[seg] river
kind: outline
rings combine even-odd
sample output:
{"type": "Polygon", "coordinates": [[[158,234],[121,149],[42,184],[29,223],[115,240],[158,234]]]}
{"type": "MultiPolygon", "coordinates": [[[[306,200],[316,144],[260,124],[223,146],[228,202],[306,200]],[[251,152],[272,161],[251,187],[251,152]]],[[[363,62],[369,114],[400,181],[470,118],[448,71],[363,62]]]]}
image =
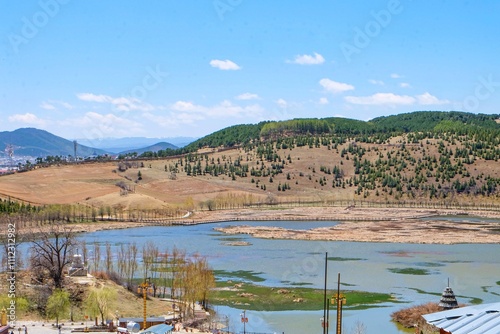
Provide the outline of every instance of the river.
{"type": "MultiPolygon", "coordinates": [[[[206,256],[212,269],[231,271],[243,270],[257,273],[266,280],[262,284],[273,286],[291,286],[298,283],[320,288],[324,287],[324,263],[325,253],[337,260],[328,261],[328,289],[335,289],[337,285],[337,273],[341,273],[342,288],[356,290],[390,293],[403,303],[390,303],[363,311],[344,310],[344,333],[349,334],[357,324],[362,323],[366,328],[366,333],[403,333],[389,318],[393,311],[415,304],[439,301],[440,295],[449,282],[460,303],[468,303],[474,298],[479,298],[484,302],[498,302],[500,294],[500,244],[468,244],[446,245],[340,242],[259,239],[246,235],[229,236],[213,230],[212,228],[238,224],[276,226],[298,229],[332,226],[336,222],[233,222],[190,226],[148,227],[102,231],[82,234],[78,237],[88,243],[97,242],[103,244],[110,241],[113,247],[135,242],[140,246],[148,241],[153,241],[162,250],[176,248],[185,249],[189,255],[197,253],[206,256]],[[422,269],[423,275],[412,275],[400,273],[409,268],[422,269]],[[249,242],[248,246],[231,246],[227,240],[249,242]]],[[[248,322],[246,330],[251,332],[286,333],[321,333],[320,319],[323,311],[298,311],[262,312],[247,311],[248,322]]],[[[237,331],[244,331],[239,319],[241,311],[228,307],[217,307],[218,312],[229,316],[230,328],[237,331]]],[[[334,310],[331,315],[331,333],[335,329],[334,310]]]]}

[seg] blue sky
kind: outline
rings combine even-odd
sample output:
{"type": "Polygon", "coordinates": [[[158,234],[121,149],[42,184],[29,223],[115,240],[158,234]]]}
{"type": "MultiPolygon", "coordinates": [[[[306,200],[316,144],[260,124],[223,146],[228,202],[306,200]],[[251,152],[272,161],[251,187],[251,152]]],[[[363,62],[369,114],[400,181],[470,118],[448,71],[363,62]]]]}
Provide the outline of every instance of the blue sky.
{"type": "Polygon", "coordinates": [[[459,110],[477,113],[499,113],[500,97],[500,1],[390,0],[344,1],[182,0],[136,1],[52,0],[28,1],[0,0],[0,131],[29,127],[44,129],[68,139],[143,136],[150,137],[203,136],[231,125],[305,117],[324,117],[339,116],[365,120],[380,116],[420,110],[459,110]]]}

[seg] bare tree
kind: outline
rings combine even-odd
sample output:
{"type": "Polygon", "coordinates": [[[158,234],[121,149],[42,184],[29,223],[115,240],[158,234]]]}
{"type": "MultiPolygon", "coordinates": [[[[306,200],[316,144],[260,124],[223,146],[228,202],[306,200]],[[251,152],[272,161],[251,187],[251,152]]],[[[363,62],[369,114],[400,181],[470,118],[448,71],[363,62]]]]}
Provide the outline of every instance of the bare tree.
{"type": "Polygon", "coordinates": [[[143,275],[144,279],[149,277],[153,283],[152,287],[153,289],[153,296],[156,297],[157,287],[158,268],[159,258],[160,254],[159,249],[153,242],[149,241],[143,246],[142,252],[143,264],[143,275]]]}
{"type": "Polygon", "coordinates": [[[75,234],[68,226],[61,223],[50,224],[48,231],[38,231],[38,233],[32,235],[33,240],[30,249],[30,264],[32,269],[48,276],[53,282],[55,288],[62,288],[64,279],[63,273],[67,265],[71,264],[71,253],[76,244],[75,234]]]}
{"type": "Polygon", "coordinates": [[[112,255],[111,246],[109,242],[106,242],[105,247],[105,261],[106,271],[107,273],[111,273],[113,270],[113,266],[112,255]]]}
{"type": "Polygon", "coordinates": [[[350,332],[353,334],[366,334],[367,330],[365,325],[362,322],[358,321],[357,321],[354,326],[353,330],[350,332]]]}
{"type": "Polygon", "coordinates": [[[97,273],[100,267],[101,257],[101,249],[99,243],[96,241],[95,240],[93,246],[93,250],[94,256],[93,261],[94,271],[93,269],[94,274],[97,273]]]}
{"type": "Polygon", "coordinates": [[[164,298],[166,295],[166,290],[167,288],[169,275],[168,275],[170,256],[168,248],[166,248],[163,254],[160,255],[160,260],[159,258],[160,263],[159,276],[159,281],[161,285],[162,289],[162,294],[164,298]]]}
{"type": "Polygon", "coordinates": [[[174,299],[178,297],[177,294],[178,291],[176,291],[181,284],[182,280],[182,268],[186,261],[186,254],[184,250],[180,250],[174,246],[171,255],[171,262],[170,266],[171,274],[171,298],[174,299]]]}
{"type": "Polygon", "coordinates": [[[213,271],[209,267],[207,259],[204,257],[197,260],[197,275],[200,277],[199,282],[198,291],[199,295],[198,297],[202,305],[206,308],[208,307],[208,299],[210,291],[215,287],[215,277],[213,271]]]}
{"type": "Polygon", "coordinates": [[[126,254],[125,246],[123,243],[121,244],[117,254],[117,266],[118,274],[121,278],[125,278],[126,268],[127,267],[126,254]]]}
{"type": "MultiPolygon", "coordinates": [[[[214,276],[208,265],[207,259],[196,254],[195,254],[193,258],[187,261],[182,267],[181,274],[180,287],[181,293],[180,297],[184,302],[187,307],[189,304],[193,317],[194,315],[195,303],[199,300],[204,307],[207,304],[209,291],[215,286],[215,281],[214,276]]],[[[186,308],[184,310],[185,316],[189,310],[186,308]]]]}
{"type": "Polygon", "coordinates": [[[132,286],[132,281],[133,279],[138,266],[137,258],[138,252],[138,248],[136,243],[134,242],[128,247],[126,255],[126,262],[127,284],[130,289],[132,286]]]}

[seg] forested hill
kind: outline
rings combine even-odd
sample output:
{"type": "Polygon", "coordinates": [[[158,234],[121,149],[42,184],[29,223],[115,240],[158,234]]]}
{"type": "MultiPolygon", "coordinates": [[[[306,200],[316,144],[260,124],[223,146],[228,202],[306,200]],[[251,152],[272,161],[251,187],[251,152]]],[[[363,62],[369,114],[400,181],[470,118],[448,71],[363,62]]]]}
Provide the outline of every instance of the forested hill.
{"type": "Polygon", "coordinates": [[[194,149],[205,147],[229,147],[243,144],[262,139],[274,139],[280,137],[303,135],[339,135],[360,136],[378,135],[383,137],[412,132],[444,132],[458,134],[486,133],[495,134],[500,134],[500,114],[490,115],[459,112],[419,111],[416,112],[376,118],[367,122],[358,120],[335,117],[320,119],[295,119],[291,120],[232,126],[216,132],[191,143],[187,148],[194,149]]]}
{"type": "Polygon", "coordinates": [[[393,132],[397,131],[412,132],[432,131],[461,133],[478,131],[479,130],[500,130],[500,115],[496,114],[489,115],[483,114],[476,114],[461,112],[447,112],[423,111],[376,118],[369,122],[376,125],[379,131],[387,132],[388,131],[393,132]]]}
{"type": "Polygon", "coordinates": [[[301,119],[297,119],[282,121],[267,121],[256,124],[245,124],[228,127],[201,138],[180,149],[175,150],[169,149],[156,152],[148,152],[143,156],[169,156],[186,153],[191,153],[203,148],[213,148],[243,146],[260,142],[267,142],[281,140],[285,138],[294,137],[300,140],[305,137],[318,136],[339,136],[343,138],[348,138],[363,142],[382,142],[394,136],[415,132],[417,137],[430,136],[441,133],[461,135],[472,135],[495,144],[500,136],[500,114],[489,115],[460,112],[417,111],[415,112],[375,118],[369,121],[364,121],[338,117],[301,119]]]}

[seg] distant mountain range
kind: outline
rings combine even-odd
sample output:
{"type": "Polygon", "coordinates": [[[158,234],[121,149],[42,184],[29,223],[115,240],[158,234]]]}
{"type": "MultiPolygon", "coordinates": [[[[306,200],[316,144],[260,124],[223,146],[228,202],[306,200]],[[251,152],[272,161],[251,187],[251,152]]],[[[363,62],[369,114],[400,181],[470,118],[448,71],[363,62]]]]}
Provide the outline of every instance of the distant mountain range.
{"type": "MultiPolygon", "coordinates": [[[[8,144],[14,148],[14,155],[19,156],[43,157],[48,156],[63,156],[74,155],[74,146],[73,141],[68,140],[50,133],[46,131],[33,128],[21,128],[16,130],[0,132],[0,151],[3,153],[8,144]]],[[[105,154],[106,151],[78,144],[77,149],[77,156],[84,157],[96,154],[105,154]]]]}
{"type": "MultiPolygon", "coordinates": [[[[236,145],[245,145],[257,142],[261,140],[274,141],[285,138],[297,136],[332,135],[343,137],[360,137],[360,141],[383,141],[395,134],[410,133],[416,133],[420,136],[424,133],[433,133],[474,134],[481,138],[486,136],[493,146],[497,146],[500,133],[500,115],[475,114],[462,112],[419,111],[410,113],[381,117],[366,121],[335,117],[324,118],[296,119],[276,122],[266,121],[255,124],[241,124],[225,128],[198,139],[183,137],[171,138],[177,145],[158,138],[108,138],[90,141],[83,139],[77,140],[78,145],[77,154],[80,158],[108,153],[117,154],[137,153],[139,156],[145,152],[159,152],[157,156],[194,152],[203,147],[232,147],[236,145]],[[165,149],[180,149],[172,152],[165,149]]],[[[12,145],[16,156],[44,157],[49,155],[56,156],[74,156],[73,141],[56,136],[46,131],[33,128],[22,128],[11,132],[0,132],[0,157],[6,157],[5,149],[7,145],[12,145]]]]}
{"type": "Polygon", "coordinates": [[[161,150],[170,149],[177,149],[178,147],[169,143],[164,142],[160,142],[149,146],[137,149],[132,149],[127,151],[123,151],[119,153],[122,154],[136,153],[140,155],[146,152],[157,152],[161,150]]]}
{"type": "MultiPolygon", "coordinates": [[[[13,131],[6,131],[0,132],[0,156],[6,156],[5,150],[8,144],[13,147],[15,156],[45,157],[48,156],[74,156],[74,145],[73,141],[62,138],[44,130],[33,128],[21,128],[13,131]]],[[[89,140],[77,140],[77,156],[82,157],[86,157],[94,155],[125,153],[137,152],[139,154],[149,151],[153,151],[164,150],[168,148],[175,149],[179,147],[172,144],[162,141],[157,138],[122,138],[120,139],[106,139],[95,141],[101,147],[94,147],[85,144],[93,142],[89,140]],[[109,149],[102,147],[110,145],[109,149]]],[[[183,146],[193,138],[182,137],[176,139],[183,146]]]]}
{"type": "Polygon", "coordinates": [[[123,138],[117,138],[81,139],[77,139],[78,143],[91,147],[98,148],[108,152],[119,153],[130,151],[134,151],[141,148],[155,145],[161,143],[168,143],[178,148],[183,147],[196,140],[198,138],[186,137],[176,137],[158,138],[136,137],[125,137],[123,138]]]}

